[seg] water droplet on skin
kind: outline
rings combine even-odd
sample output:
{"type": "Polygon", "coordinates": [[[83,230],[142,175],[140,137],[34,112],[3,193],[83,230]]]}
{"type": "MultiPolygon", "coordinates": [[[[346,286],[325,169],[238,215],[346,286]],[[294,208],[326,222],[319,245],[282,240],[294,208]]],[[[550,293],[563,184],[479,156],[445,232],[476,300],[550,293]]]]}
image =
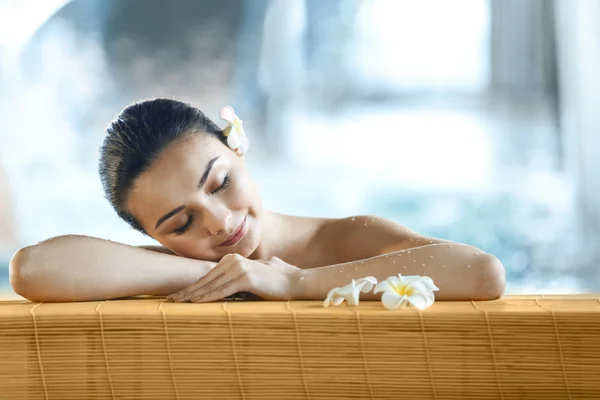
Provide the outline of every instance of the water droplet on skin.
{"type": "Polygon", "coordinates": [[[430,244],[434,242],[432,241],[431,239],[429,242],[430,244]]]}
{"type": "Polygon", "coordinates": [[[353,222],[357,219],[354,217],[350,220],[353,222]]]}
{"type": "Polygon", "coordinates": [[[444,268],[446,268],[446,265],[441,266],[444,268]]]}
{"type": "Polygon", "coordinates": [[[411,254],[411,250],[409,250],[408,249],[407,254],[411,254]]]}
{"type": "Polygon", "coordinates": [[[470,263],[467,267],[467,268],[471,268],[471,267],[470,263]]]}
{"type": "Polygon", "coordinates": [[[423,267],[427,266],[425,265],[427,264],[422,264],[423,267]]]}
{"type": "Polygon", "coordinates": [[[364,264],[364,261],[360,261],[361,264],[364,264]]]}
{"type": "Polygon", "coordinates": [[[371,221],[374,222],[375,222],[374,218],[371,218],[371,221]]]}
{"type": "Polygon", "coordinates": [[[431,257],[429,258],[434,259],[434,256],[432,255],[429,256],[431,257]]]}
{"type": "Polygon", "coordinates": [[[405,265],[403,265],[403,268],[406,269],[408,267],[405,265]]]}
{"type": "Polygon", "coordinates": [[[300,280],[304,280],[305,278],[306,277],[301,277],[300,280]]]}
{"type": "Polygon", "coordinates": [[[475,252],[474,255],[476,256],[481,255],[477,252],[475,252]]]}
{"type": "Polygon", "coordinates": [[[397,263],[395,262],[397,261],[393,261],[393,264],[397,263]]]}
{"type": "Polygon", "coordinates": [[[368,224],[367,222],[364,222],[364,225],[365,227],[369,225],[368,224]]]}

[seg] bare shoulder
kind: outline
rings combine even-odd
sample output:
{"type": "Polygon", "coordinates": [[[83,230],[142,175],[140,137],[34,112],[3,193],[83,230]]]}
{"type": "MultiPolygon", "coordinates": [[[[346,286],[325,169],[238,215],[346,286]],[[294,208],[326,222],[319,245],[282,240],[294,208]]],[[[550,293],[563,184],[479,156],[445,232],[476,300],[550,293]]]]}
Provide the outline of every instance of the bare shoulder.
{"type": "Polygon", "coordinates": [[[338,252],[348,259],[362,259],[393,252],[438,243],[453,243],[449,241],[422,235],[403,225],[385,218],[369,215],[363,215],[337,219],[323,221],[320,238],[323,242],[328,244],[331,249],[338,252]]]}

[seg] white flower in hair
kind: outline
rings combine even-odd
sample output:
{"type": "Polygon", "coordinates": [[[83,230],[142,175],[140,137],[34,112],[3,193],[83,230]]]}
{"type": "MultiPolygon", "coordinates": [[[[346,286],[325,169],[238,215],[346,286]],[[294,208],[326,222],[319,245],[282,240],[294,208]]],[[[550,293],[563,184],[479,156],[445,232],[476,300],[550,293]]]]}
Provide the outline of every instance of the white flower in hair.
{"type": "Polygon", "coordinates": [[[377,278],[370,276],[354,280],[353,278],[351,283],[343,287],[337,287],[330,290],[323,304],[324,307],[328,307],[331,303],[336,306],[341,305],[345,299],[349,305],[358,306],[360,292],[367,293],[373,290],[374,285],[377,284],[377,278]]]}
{"type": "Polygon", "coordinates": [[[374,293],[383,292],[381,301],[386,309],[394,309],[405,306],[409,303],[415,307],[422,310],[430,306],[434,303],[435,299],[433,292],[440,290],[435,285],[432,279],[426,276],[403,276],[400,274],[397,276],[392,276],[381,282],[375,287],[374,293]]]}
{"type": "Polygon", "coordinates": [[[229,105],[224,107],[220,110],[219,117],[228,123],[223,132],[227,139],[228,146],[241,156],[248,150],[249,144],[249,140],[245,133],[243,126],[243,122],[235,113],[234,109],[229,105]]]}

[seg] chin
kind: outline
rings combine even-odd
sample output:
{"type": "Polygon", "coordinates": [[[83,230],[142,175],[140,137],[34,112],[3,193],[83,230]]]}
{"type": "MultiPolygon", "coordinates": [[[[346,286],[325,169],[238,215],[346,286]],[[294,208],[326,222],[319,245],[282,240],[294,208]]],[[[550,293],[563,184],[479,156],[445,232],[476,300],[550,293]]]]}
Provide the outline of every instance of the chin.
{"type": "Polygon", "coordinates": [[[260,228],[257,224],[253,224],[248,231],[240,247],[240,255],[245,256],[243,257],[249,258],[256,251],[259,246],[260,242],[260,228]]]}
{"type": "Polygon", "coordinates": [[[233,251],[239,254],[244,257],[249,258],[255,251],[258,246],[254,243],[254,238],[249,236],[249,237],[244,238],[247,239],[242,242],[238,248],[233,251]]]}

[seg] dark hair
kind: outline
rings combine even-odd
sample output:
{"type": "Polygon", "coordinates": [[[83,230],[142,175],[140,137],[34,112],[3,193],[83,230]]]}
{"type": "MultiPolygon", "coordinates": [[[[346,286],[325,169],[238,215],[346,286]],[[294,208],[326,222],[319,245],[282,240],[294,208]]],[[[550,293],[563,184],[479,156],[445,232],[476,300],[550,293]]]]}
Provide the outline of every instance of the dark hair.
{"type": "Polygon", "coordinates": [[[100,150],[99,171],[105,195],[119,216],[137,230],[144,232],[139,222],[126,208],[126,202],[130,191],[137,178],[150,167],[168,145],[198,134],[203,134],[215,137],[223,143],[227,141],[220,128],[209,119],[198,109],[186,103],[169,99],[153,99],[132,104],[126,107],[106,129],[106,135],[100,150]]]}

